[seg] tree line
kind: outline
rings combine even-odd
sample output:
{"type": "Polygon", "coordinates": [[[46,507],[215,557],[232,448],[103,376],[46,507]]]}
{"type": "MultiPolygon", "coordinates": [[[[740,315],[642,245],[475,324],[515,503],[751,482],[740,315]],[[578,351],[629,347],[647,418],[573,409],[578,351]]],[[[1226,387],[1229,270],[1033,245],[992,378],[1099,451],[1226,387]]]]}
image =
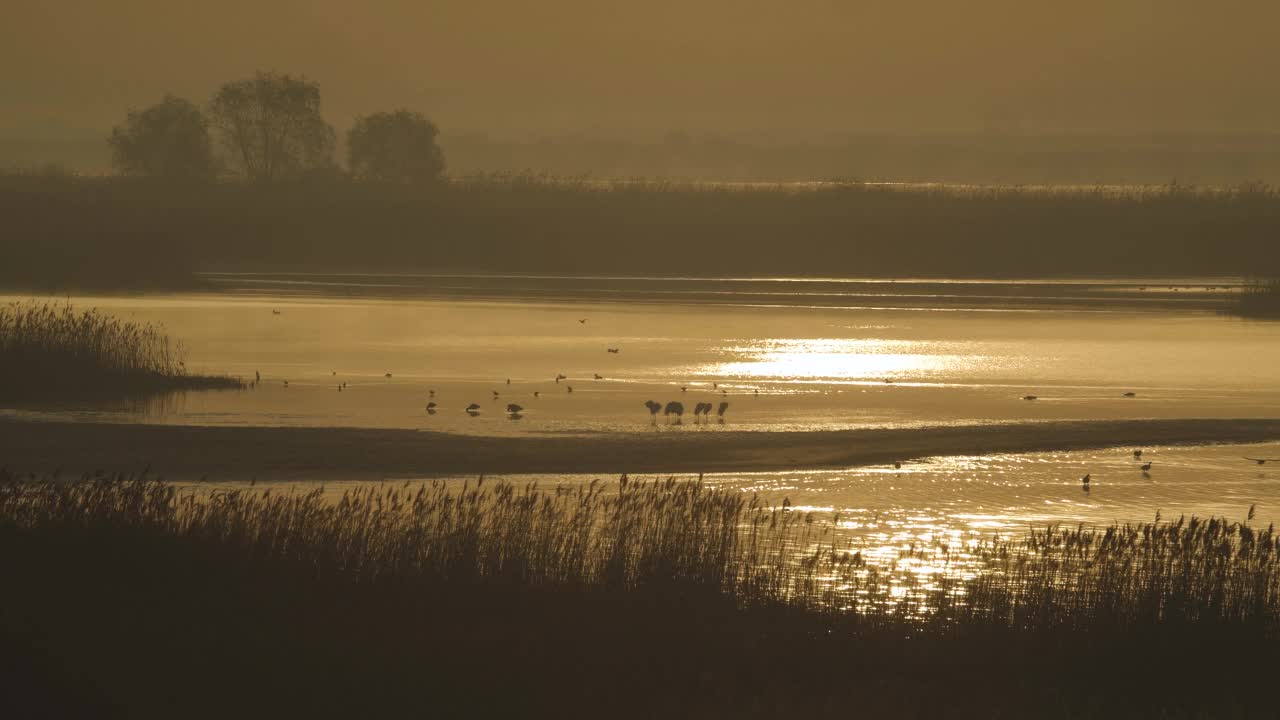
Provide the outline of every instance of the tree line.
{"type": "MultiPolygon", "coordinates": [[[[322,116],[319,84],[302,77],[259,71],[253,77],[223,84],[203,109],[187,99],[168,94],[153,106],[129,112],[123,124],[114,128],[108,138],[114,167],[124,175],[181,180],[208,180],[229,174],[259,184],[310,176],[342,173],[334,158],[337,134],[322,116]]],[[[359,117],[347,133],[347,167],[352,176],[366,180],[417,184],[438,181],[444,170],[444,155],[437,142],[438,128],[423,115],[403,108],[359,117]]]]}

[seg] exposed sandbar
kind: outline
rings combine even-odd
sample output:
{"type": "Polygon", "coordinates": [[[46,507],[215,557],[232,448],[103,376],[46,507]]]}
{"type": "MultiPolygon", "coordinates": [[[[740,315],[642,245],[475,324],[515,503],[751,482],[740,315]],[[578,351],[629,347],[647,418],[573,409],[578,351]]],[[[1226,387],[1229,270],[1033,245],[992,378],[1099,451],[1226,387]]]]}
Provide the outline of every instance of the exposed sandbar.
{"type": "Polygon", "coordinates": [[[486,437],[391,429],[150,425],[27,421],[0,419],[0,464],[18,472],[138,471],[150,465],[154,472],[177,478],[243,479],[257,478],[376,479],[389,477],[491,473],[680,473],[840,468],[941,455],[1006,453],[1122,446],[1260,442],[1280,439],[1280,419],[1204,419],[1069,421],[803,432],[669,432],[544,436],[486,437]]]}

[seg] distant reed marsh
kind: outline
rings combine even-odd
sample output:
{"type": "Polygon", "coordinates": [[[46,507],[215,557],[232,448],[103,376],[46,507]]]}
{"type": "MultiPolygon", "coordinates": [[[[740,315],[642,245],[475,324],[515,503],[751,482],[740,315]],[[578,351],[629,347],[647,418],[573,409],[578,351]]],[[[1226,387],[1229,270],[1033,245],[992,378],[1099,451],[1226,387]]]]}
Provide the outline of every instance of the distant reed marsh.
{"type": "Polygon", "coordinates": [[[1229,188],[1155,187],[1058,187],[899,185],[853,182],[803,183],[699,183],[501,174],[459,178],[424,189],[333,179],[260,186],[239,183],[159,184],[121,178],[52,178],[0,176],[0,216],[6,217],[0,283],[15,287],[198,287],[200,271],[473,272],[731,277],[919,277],[1240,276],[1279,268],[1280,193],[1268,185],[1248,184],[1229,188]]]}

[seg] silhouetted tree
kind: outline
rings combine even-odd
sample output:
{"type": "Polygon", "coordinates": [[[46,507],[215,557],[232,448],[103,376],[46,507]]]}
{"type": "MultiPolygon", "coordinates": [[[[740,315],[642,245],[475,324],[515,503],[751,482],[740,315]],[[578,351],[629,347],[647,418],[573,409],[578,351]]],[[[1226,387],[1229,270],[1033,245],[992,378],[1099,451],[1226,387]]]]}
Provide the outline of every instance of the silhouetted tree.
{"type": "Polygon", "coordinates": [[[211,116],[231,161],[250,180],[265,182],[301,175],[310,171],[327,169],[333,166],[334,131],[322,118],[319,85],[304,78],[259,71],[253,78],[225,84],[216,93],[210,105],[211,116]]]}
{"type": "Polygon", "coordinates": [[[404,109],[391,112],[383,112],[359,118],[348,133],[349,168],[359,177],[383,181],[414,183],[430,182],[439,178],[444,168],[444,155],[436,141],[439,129],[421,114],[404,109]]]}
{"type": "Polygon", "coordinates": [[[208,121],[199,109],[187,100],[166,94],[161,102],[141,111],[130,111],[124,125],[115,127],[108,139],[113,155],[113,164],[120,172],[131,175],[162,177],[173,179],[206,179],[214,176],[215,166],[210,141],[208,121]]]}

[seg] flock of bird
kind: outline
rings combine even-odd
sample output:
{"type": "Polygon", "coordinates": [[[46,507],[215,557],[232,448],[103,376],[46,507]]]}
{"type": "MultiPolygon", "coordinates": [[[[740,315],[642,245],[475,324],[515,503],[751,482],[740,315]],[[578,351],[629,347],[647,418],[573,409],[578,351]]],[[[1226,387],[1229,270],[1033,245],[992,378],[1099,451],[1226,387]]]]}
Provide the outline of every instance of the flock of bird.
{"type": "MultiPolygon", "coordinates": [[[[683,403],[676,401],[668,402],[665,406],[652,400],[647,400],[644,404],[656,424],[656,415],[661,411],[665,417],[675,416],[675,424],[680,424],[685,411],[683,403]]],[[[728,401],[722,401],[717,406],[709,402],[700,402],[695,405],[693,412],[696,420],[704,417],[709,419],[713,410],[721,423],[729,406],[728,401]]],[[[428,393],[429,399],[425,406],[426,414],[437,415],[441,406],[435,401],[436,389],[429,389],[428,393]]],[[[511,402],[506,405],[506,414],[512,419],[520,419],[525,408],[517,403],[511,402]]],[[[482,405],[473,401],[463,409],[471,418],[480,415],[482,411],[482,405]]],[[[568,376],[562,373],[557,373],[553,381],[558,385],[569,380],[568,376]]],[[[608,354],[620,355],[621,347],[606,347],[608,354]]],[[[335,386],[338,392],[344,391],[348,385],[345,381],[335,386]]],[[[492,390],[492,399],[496,401],[502,396],[498,390],[492,390]]],[[[593,373],[593,380],[598,381],[606,379],[600,373],[593,373]]],[[[255,372],[255,385],[261,383],[261,372],[255,372]]],[[[565,387],[568,394],[573,394],[574,387],[565,382],[565,387]]],[[[713,389],[719,389],[722,395],[727,395],[727,391],[719,388],[718,383],[713,383],[713,389]]],[[[533,391],[532,395],[535,399],[541,397],[541,391],[533,391]]],[[[391,371],[386,371],[383,376],[389,379],[393,377],[391,371]]],[[[587,322],[587,318],[582,318],[577,321],[584,326],[587,322]]],[[[688,386],[681,386],[681,392],[688,392],[688,386]]],[[[290,382],[285,378],[283,385],[288,388],[290,382]]],[[[280,310],[273,310],[273,315],[281,315],[280,310]]],[[[511,386],[511,379],[507,378],[505,384],[511,386]]],[[[331,374],[336,376],[336,370],[331,374]]]]}
{"type": "MultiPolygon", "coordinates": [[[[1144,450],[1136,449],[1132,452],[1133,460],[1142,464],[1138,466],[1144,477],[1150,478],[1150,472],[1153,466],[1153,461],[1143,461],[1144,450]]],[[[1268,462],[1273,462],[1280,461],[1280,458],[1256,458],[1247,456],[1242,459],[1250,460],[1258,465],[1264,465],[1268,462]]],[[[1082,488],[1086,493],[1090,491],[1092,478],[1090,473],[1086,473],[1081,479],[1081,484],[1082,488]]]]}

